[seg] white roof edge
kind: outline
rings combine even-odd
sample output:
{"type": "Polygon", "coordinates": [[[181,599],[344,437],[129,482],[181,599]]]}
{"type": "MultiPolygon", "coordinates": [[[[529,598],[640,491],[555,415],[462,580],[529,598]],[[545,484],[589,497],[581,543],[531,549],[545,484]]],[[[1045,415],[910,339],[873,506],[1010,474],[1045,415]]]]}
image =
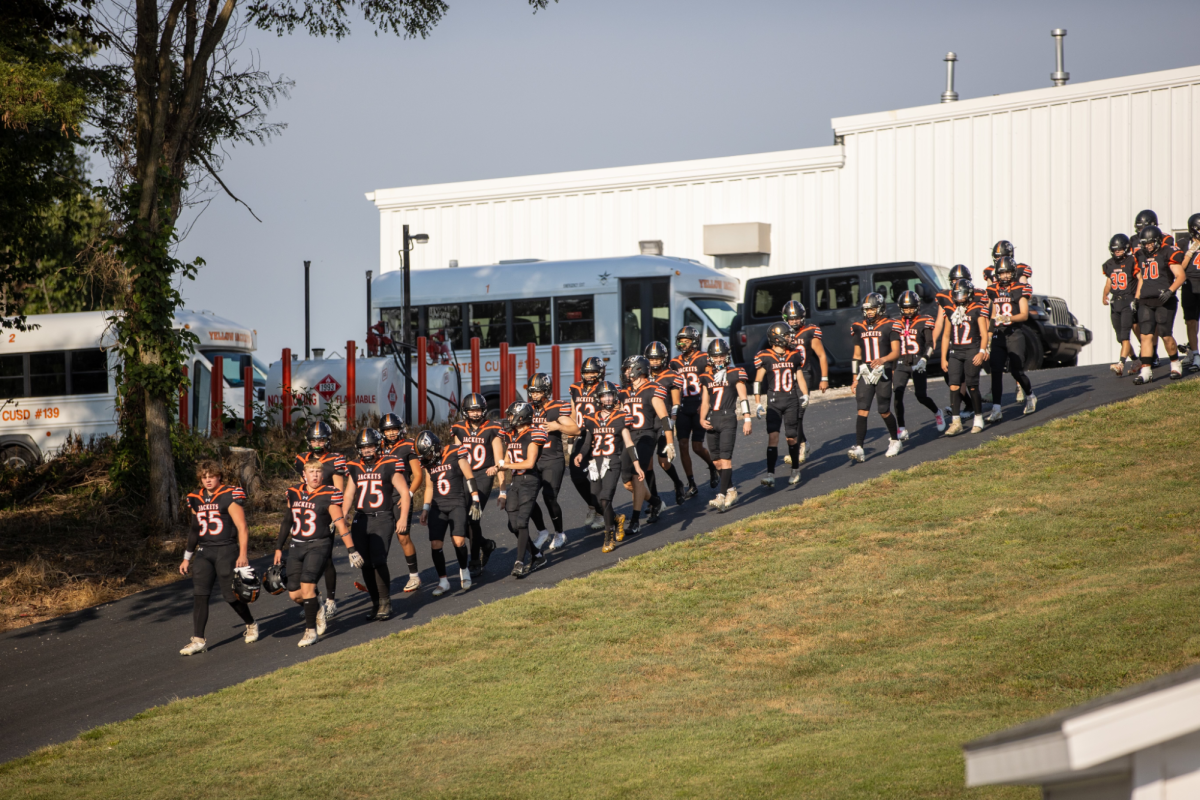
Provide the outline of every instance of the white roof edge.
{"type": "Polygon", "coordinates": [[[543,174],[375,190],[366,196],[381,209],[436,203],[440,205],[477,199],[487,199],[594,189],[612,190],[717,177],[729,178],[787,171],[815,171],[841,168],[845,162],[844,148],[839,145],[683,161],[543,174]]]}
{"type": "Polygon", "coordinates": [[[1193,680],[1063,721],[1062,732],[1067,738],[1073,769],[1084,769],[1200,730],[1200,680],[1193,680]]]}
{"type": "Polygon", "coordinates": [[[1048,87],[1004,94],[881,112],[834,118],[832,124],[836,135],[864,132],[874,129],[936,121],[1018,108],[1065,103],[1091,97],[1164,88],[1193,81],[1200,81],[1200,65],[1148,73],[1072,84],[1062,87],[1048,87]]]}

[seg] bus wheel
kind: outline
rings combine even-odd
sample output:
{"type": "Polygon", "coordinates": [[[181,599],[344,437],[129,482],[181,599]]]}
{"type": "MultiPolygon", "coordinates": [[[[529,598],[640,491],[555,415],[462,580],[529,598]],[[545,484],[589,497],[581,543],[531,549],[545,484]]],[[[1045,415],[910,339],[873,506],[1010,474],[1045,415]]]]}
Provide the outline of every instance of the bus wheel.
{"type": "Polygon", "coordinates": [[[21,471],[28,469],[36,463],[35,457],[25,448],[19,445],[2,445],[0,449],[0,465],[7,469],[21,471]]]}

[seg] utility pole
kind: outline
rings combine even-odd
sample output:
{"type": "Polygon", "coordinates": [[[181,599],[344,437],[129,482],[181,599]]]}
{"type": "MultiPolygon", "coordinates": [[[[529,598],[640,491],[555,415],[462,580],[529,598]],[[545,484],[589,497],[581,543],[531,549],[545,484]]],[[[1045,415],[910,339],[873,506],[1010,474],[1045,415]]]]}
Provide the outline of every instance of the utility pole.
{"type": "Polygon", "coordinates": [[[310,360],[310,283],[309,278],[311,261],[306,260],[304,263],[304,308],[305,330],[305,360],[310,360]]]}

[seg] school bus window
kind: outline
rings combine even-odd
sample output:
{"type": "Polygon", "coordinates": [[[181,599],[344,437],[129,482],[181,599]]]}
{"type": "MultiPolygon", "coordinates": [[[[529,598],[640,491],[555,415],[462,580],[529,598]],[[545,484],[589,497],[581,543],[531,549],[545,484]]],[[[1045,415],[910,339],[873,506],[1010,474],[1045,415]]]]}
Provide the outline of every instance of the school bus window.
{"type": "Polygon", "coordinates": [[[29,355],[30,385],[30,397],[61,395],[67,394],[66,352],[53,352],[33,353],[29,355]]]}
{"type": "Polygon", "coordinates": [[[469,304],[468,338],[479,337],[481,348],[493,348],[497,347],[506,340],[506,304],[502,301],[469,304]]]}
{"type": "Polygon", "coordinates": [[[513,346],[523,346],[531,342],[537,345],[551,345],[550,304],[549,297],[530,300],[516,300],[512,302],[513,346]]]}
{"type": "Polygon", "coordinates": [[[0,402],[12,398],[26,397],[25,382],[24,355],[6,355],[0,357],[0,402]]]}
{"type": "Polygon", "coordinates": [[[593,296],[556,298],[555,303],[555,316],[557,332],[556,343],[563,344],[589,343],[594,341],[594,301],[593,296]]]}
{"type": "Polygon", "coordinates": [[[72,351],[70,355],[70,395],[82,394],[108,393],[108,385],[107,358],[104,351],[99,349],[72,351]]]}
{"type": "Polygon", "coordinates": [[[432,339],[437,339],[458,349],[463,348],[462,307],[458,304],[451,305],[431,305],[426,307],[426,320],[427,336],[432,339]]]}

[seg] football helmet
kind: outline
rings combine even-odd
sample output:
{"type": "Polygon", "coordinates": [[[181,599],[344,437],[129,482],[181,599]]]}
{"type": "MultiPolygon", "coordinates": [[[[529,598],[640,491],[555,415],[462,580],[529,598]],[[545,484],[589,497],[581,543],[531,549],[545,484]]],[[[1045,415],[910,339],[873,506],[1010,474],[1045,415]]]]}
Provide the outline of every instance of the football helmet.
{"type": "Polygon", "coordinates": [[[970,281],[972,278],[970,270],[965,265],[957,264],[950,270],[949,277],[952,287],[957,280],[966,280],[970,281]]]}
{"type": "Polygon", "coordinates": [[[653,341],[644,349],[644,356],[650,364],[652,369],[659,370],[666,366],[670,359],[670,351],[665,343],[657,341],[653,341]],[[655,361],[660,362],[656,368],[655,361]]]}
{"type": "Polygon", "coordinates": [[[794,300],[789,300],[784,305],[782,309],[782,319],[794,330],[798,329],[802,327],[807,315],[805,307],[800,301],[794,300]]]}
{"type": "Polygon", "coordinates": [[[1188,231],[1193,239],[1200,238],[1200,212],[1192,215],[1188,218],[1187,225],[1188,231]]]}
{"type": "Polygon", "coordinates": [[[767,336],[768,342],[771,347],[779,347],[787,349],[791,347],[791,342],[792,330],[787,322],[778,322],[771,325],[768,331],[767,336]]]}
{"type": "Polygon", "coordinates": [[[862,312],[865,320],[873,320],[882,315],[886,308],[886,302],[882,294],[875,292],[870,292],[864,299],[862,306],[862,312]]]}
{"type": "Polygon", "coordinates": [[[257,576],[252,567],[234,569],[232,587],[234,594],[242,601],[246,603],[254,603],[263,587],[262,581],[257,576]]]}
{"type": "Polygon", "coordinates": [[[709,362],[715,369],[720,370],[727,368],[731,353],[728,343],[724,339],[716,338],[711,341],[707,348],[707,354],[709,362]]]}
{"type": "Polygon", "coordinates": [[[431,431],[426,430],[421,432],[418,436],[416,442],[416,448],[421,460],[427,464],[433,464],[439,459],[442,451],[442,444],[439,437],[431,431]]]}
{"type": "Polygon", "coordinates": [[[996,262],[995,273],[995,278],[997,283],[1003,286],[1011,284],[1016,277],[1016,267],[1011,256],[1003,256],[996,262]]]}
{"type": "Polygon", "coordinates": [[[1130,253],[1131,246],[1129,237],[1122,233],[1118,233],[1111,238],[1109,244],[1109,250],[1114,258],[1121,258],[1130,253]],[[1117,256],[1118,252],[1120,252],[1121,256],[1117,256]]]}
{"type": "Polygon", "coordinates": [[[911,290],[907,290],[901,294],[898,304],[903,318],[914,318],[919,312],[921,303],[919,297],[915,291],[911,290]]]}
{"type": "Polygon", "coordinates": [[[952,299],[955,305],[963,306],[969,304],[974,298],[974,288],[969,280],[961,279],[954,283],[952,294],[952,299]]]}
{"type": "Polygon", "coordinates": [[[322,420],[315,420],[308,425],[305,437],[307,439],[310,449],[317,452],[324,450],[332,436],[332,431],[329,425],[322,420]]]}
{"type": "Polygon", "coordinates": [[[639,378],[650,378],[650,363],[646,357],[638,355],[634,355],[627,358],[623,364],[623,372],[628,381],[631,383],[639,378]]]}
{"type": "Polygon", "coordinates": [[[1161,229],[1156,224],[1147,224],[1140,230],[1140,240],[1142,248],[1150,255],[1156,254],[1162,244],[1163,236],[1161,229]]]}
{"type": "Polygon", "coordinates": [[[1138,213],[1135,219],[1135,223],[1134,228],[1136,233],[1140,234],[1145,226],[1151,225],[1158,226],[1158,219],[1156,214],[1153,210],[1145,209],[1138,213]]]}
{"type": "Polygon", "coordinates": [[[373,462],[380,454],[383,443],[383,438],[379,432],[372,428],[363,428],[356,437],[355,446],[360,458],[367,463],[373,462]]]}
{"type": "Polygon", "coordinates": [[[286,590],[287,578],[286,568],[284,563],[271,565],[267,570],[262,580],[262,586],[264,590],[273,595],[280,594],[286,590]]]}
{"type": "Polygon", "coordinates": [[[1015,258],[1015,250],[1011,242],[1007,240],[999,240],[994,246],[992,250],[992,259],[994,265],[998,265],[1000,259],[1004,257],[1015,258]]]}
{"type": "Polygon", "coordinates": [[[600,381],[605,373],[605,366],[602,360],[598,357],[589,357],[583,361],[581,368],[581,376],[582,382],[586,385],[591,385],[600,381]]]}
{"type": "Polygon", "coordinates": [[[396,414],[392,413],[388,413],[381,418],[380,429],[385,440],[389,443],[394,443],[404,437],[407,433],[407,429],[403,420],[396,414]]]}
{"type": "Polygon", "coordinates": [[[684,325],[676,335],[675,340],[676,347],[682,355],[698,348],[701,340],[701,335],[698,329],[690,325],[684,325]],[[684,341],[690,341],[688,345],[683,344],[684,341]]]}
{"type": "Polygon", "coordinates": [[[461,409],[465,417],[470,421],[474,423],[480,423],[485,419],[487,408],[487,403],[486,399],[482,394],[476,393],[470,393],[463,401],[461,409]]]}
{"type": "Polygon", "coordinates": [[[605,380],[600,386],[597,391],[597,399],[601,408],[606,411],[610,411],[616,408],[619,398],[619,391],[616,385],[605,380]]]}
{"type": "Polygon", "coordinates": [[[527,394],[538,393],[542,394],[542,402],[549,398],[552,390],[552,382],[550,377],[544,373],[535,373],[530,379],[526,388],[527,394]]]}
{"type": "Polygon", "coordinates": [[[509,405],[505,418],[504,423],[507,430],[512,430],[519,427],[532,425],[534,416],[534,410],[532,405],[526,402],[521,401],[517,401],[509,405]]]}

